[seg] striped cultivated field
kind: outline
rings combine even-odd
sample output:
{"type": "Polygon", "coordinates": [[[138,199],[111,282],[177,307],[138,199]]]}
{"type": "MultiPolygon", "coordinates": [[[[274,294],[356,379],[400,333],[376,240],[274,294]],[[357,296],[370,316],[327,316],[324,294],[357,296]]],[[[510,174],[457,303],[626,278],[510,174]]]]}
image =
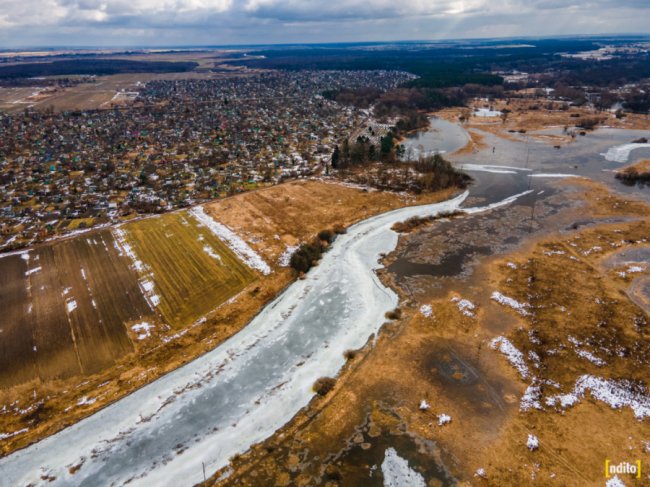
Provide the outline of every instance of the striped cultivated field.
{"type": "Polygon", "coordinates": [[[242,290],[255,279],[255,274],[216,236],[187,212],[169,214],[132,223],[122,227],[126,241],[132,246],[136,259],[140,260],[140,278],[145,284],[145,293],[151,293],[149,297],[166,322],[176,328],[195,321],[242,290]]]}
{"type": "Polygon", "coordinates": [[[0,357],[0,387],[9,387],[34,380],[45,381],[98,372],[114,364],[116,360],[135,349],[134,342],[144,344],[172,329],[176,331],[196,321],[241,291],[257,278],[257,274],[241,260],[209,229],[188,212],[179,212],[136,221],[114,228],[95,231],[0,258],[0,357]]]}

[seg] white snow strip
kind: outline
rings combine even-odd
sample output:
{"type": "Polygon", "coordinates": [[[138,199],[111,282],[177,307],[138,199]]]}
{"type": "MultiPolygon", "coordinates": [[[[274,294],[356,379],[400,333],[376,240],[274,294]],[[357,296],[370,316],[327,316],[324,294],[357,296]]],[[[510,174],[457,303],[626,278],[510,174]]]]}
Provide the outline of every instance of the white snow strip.
{"type": "Polygon", "coordinates": [[[600,154],[607,160],[611,162],[625,163],[627,162],[632,151],[642,148],[650,148],[650,143],[630,143],[617,146],[611,148],[605,153],[600,154]]]}
{"type": "Polygon", "coordinates": [[[271,270],[267,263],[245,242],[228,227],[216,221],[207,214],[202,206],[198,206],[189,211],[199,222],[207,227],[219,238],[227,244],[230,249],[250,267],[259,271],[265,275],[271,274],[271,270]]]}
{"type": "Polygon", "coordinates": [[[497,291],[494,291],[491,296],[491,300],[492,299],[503,305],[511,307],[523,316],[530,315],[526,308],[530,306],[526,303],[520,303],[514,299],[506,296],[501,293],[497,291]]]}
{"type": "Polygon", "coordinates": [[[28,431],[30,429],[28,428],[24,428],[11,433],[0,433],[0,440],[2,440],[10,438],[18,435],[28,431]]]}
{"type": "Polygon", "coordinates": [[[299,247],[299,245],[294,245],[296,246],[287,246],[285,250],[281,255],[278,260],[278,262],[279,266],[283,267],[287,267],[290,265],[290,261],[293,254],[299,247]]]}
{"type": "Polygon", "coordinates": [[[633,384],[625,380],[621,380],[617,381],[588,375],[583,375],[577,380],[572,393],[547,397],[545,402],[549,406],[559,406],[565,408],[572,406],[579,402],[588,390],[593,398],[604,402],[614,409],[619,409],[626,406],[632,409],[636,418],[642,420],[650,416],[650,396],[633,390],[633,384]]]}
{"type": "Polygon", "coordinates": [[[494,338],[490,343],[490,346],[494,349],[500,351],[506,358],[517,370],[523,379],[527,379],[529,375],[529,370],[525,362],[523,353],[516,348],[508,339],[502,336],[494,338]]]}
{"type": "Polygon", "coordinates": [[[25,276],[29,276],[42,270],[42,267],[40,266],[33,268],[25,272],[25,276]]]}
{"type": "Polygon", "coordinates": [[[390,447],[386,450],[384,460],[381,466],[382,473],[384,478],[383,483],[384,487],[427,487],[423,476],[409,467],[408,461],[398,456],[394,448],[390,447]]]}

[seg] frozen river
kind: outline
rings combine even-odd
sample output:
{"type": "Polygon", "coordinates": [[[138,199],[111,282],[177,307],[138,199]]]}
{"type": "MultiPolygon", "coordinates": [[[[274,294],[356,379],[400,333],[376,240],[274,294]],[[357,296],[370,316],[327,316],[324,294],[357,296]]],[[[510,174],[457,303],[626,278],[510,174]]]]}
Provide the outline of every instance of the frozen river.
{"type": "MultiPolygon", "coordinates": [[[[73,426],[28,448],[0,460],[0,485],[10,487],[30,484],[55,486],[70,485],[152,485],[189,486],[203,480],[203,467],[208,475],[227,464],[229,458],[270,435],[293,417],[312,397],[311,385],[320,376],[335,376],[344,363],[343,351],[363,346],[385,321],[384,314],[398,305],[396,293],[381,284],[375,273],[380,255],[395,249],[399,237],[390,228],[396,222],[458,208],[467,197],[466,193],[438,204],[400,209],[371,218],[351,227],[347,233],[340,236],[318,266],[310,271],[306,279],[295,282],[239,333],[209,353],[73,426]],[[79,465],[79,469],[72,475],[68,468],[79,465]],[[56,478],[52,482],[41,477],[56,478]]],[[[467,210],[472,212],[484,210],[488,207],[467,210]]]]}

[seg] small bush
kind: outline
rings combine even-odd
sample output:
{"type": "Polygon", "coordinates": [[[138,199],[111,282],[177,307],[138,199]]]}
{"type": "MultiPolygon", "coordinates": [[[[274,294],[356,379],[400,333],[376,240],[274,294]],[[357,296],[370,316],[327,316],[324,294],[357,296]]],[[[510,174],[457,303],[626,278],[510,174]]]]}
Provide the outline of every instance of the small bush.
{"type": "Polygon", "coordinates": [[[385,314],[385,317],[390,320],[397,320],[401,318],[402,316],[402,310],[399,308],[395,308],[394,310],[390,311],[385,314]]]}
{"type": "Polygon", "coordinates": [[[329,377],[321,377],[314,382],[313,389],[319,396],[324,396],[332,390],[336,384],[336,379],[329,377]]]}
{"type": "Polygon", "coordinates": [[[312,243],[301,245],[299,249],[295,251],[290,260],[290,266],[298,272],[306,273],[321,257],[323,249],[319,240],[312,243]]]}
{"type": "Polygon", "coordinates": [[[349,349],[345,351],[343,355],[346,360],[351,360],[355,358],[358,354],[358,351],[353,349],[349,349]]]}
{"type": "Polygon", "coordinates": [[[326,229],[319,232],[318,235],[319,240],[329,242],[327,243],[332,243],[335,238],[336,234],[333,230],[326,229]]]}

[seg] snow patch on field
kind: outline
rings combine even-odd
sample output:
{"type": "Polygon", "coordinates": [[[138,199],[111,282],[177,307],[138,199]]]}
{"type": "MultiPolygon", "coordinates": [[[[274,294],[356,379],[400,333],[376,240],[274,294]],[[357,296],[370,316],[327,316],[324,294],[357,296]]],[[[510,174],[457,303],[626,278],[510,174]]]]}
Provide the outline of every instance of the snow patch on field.
{"type": "Polygon", "coordinates": [[[137,258],[137,256],[131,246],[126,239],[126,233],[122,228],[117,227],[113,229],[113,234],[115,241],[115,247],[120,255],[125,255],[130,258],[134,269],[138,272],[141,273],[145,272],[146,268],[145,264],[137,258]]]}
{"type": "Polygon", "coordinates": [[[572,392],[568,394],[564,394],[548,397],[545,402],[548,406],[566,408],[570,407],[578,403],[584,396],[588,390],[594,399],[604,402],[614,409],[619,409],[626,406],[632,409],[636,418],[642,420],[650,416],[650,396],[634,389],[638,389],[630,382],[626,380],[621,380],[617,381],[598,377],[590,375],[583,375],[577,380],[572,392]]]}
{"type": "Polygon", "coordinates": [[[90,405],[94,404],[96,402],[97,398],[92,398],[90,400],[87,396],[83,396],[77,403],[77,406],[90,405]]]}
{"type": "Polygon", "coordinates": [[[214,250],[211,246],[207,244],[203,246],[204,253],[205,252],[211,257],[220,262],[222,262],[222,257],[214,251],[214,250]]]}
{"type": "Polygon", "coordinates": [[[428,318],[429,317],[432,315],[432,306],[428,304],[426,305],[422,305],[420,308],[420,312],[423,316],[428,318]]]}
{"type": "Polygon", "coordinates": [[[452,418],[448,415],[444,413],[441,414],[437,416],[438,420],[438,426],[443,426],[451,422],[452,418]]]}
{"type": "Polygon", "coordinates": [[[130,259],[132,263],[132,267],[140,276],[138,283],[144,297],[152,310],[160,304],[160,298],[155,292],[155,287],[152,280],[153,276],[146,264],[139,260],[131,245],[127,241],[125,231],[118,227],[114,227],[112,232],[114,237],[114,245],[120,256],[125,256],[130,259]]]}
{"type": "Polygon", "coordinates": [[[24,428],[11,433],[0,433],[0,440],[4,440],[18,435],[26,432],[30,429],[28,428],[24,428]]]}
{"type": "Polygon", "coordinates": [[[71,313],[73,311],[77,308],[77,304],[76,300],[72,299],[66,302],[66,307],[67,313],[71,313]]]}
{"type": "Polygon", "coordinates": [[[285,250],[280,256],[278,260],[278,265],[282,267],[287,267],[290,265],[290,261],[293,254],[299,247],[299,245],[294,245],[296,246],[287,246],[285,250]]]}
{"type": "Polygon", "coordinates": [[[450,300],[457,304],[459,311],[466,316],[471,317],[475,317],[475,312],[476,306],[470,301],[466,299],[462,299],[458,297],[455,297],[450,300]]]}
{"type": "Polygon", "coordinates": [[[541,387],[537,385],[531,384],[527,388],[522,397],[520,403],[520,411],[527,411],[531,409],[536,409],[541,410],[542,406],[540,400],[542,396],[541,387]]]}
{"type": "Polygon", "coordinates": [[[478,108],[473,114],[474,116],[484,118],[488,118],[497,117],[501,116],[503,112],[494,110],[487,108],[478,108]]]}
{"type": "Polygon", "coordinates": [[[628,160],[631,152],[637,149],[644,148],[650,148],[650,143],[630,143],[617,146],[611,148],[605,153],[600,154],[607,160],[611,162],[626,163],[628,160]]]}
{"type": "Polygon", "coordinates": [[[534,451],[538,449],[539,447],[539,440],[535,435],[529,434],[528,433],[527,446],[530,451],[534,451]]]}
{"type": "Polygon", "coordinates": [[[202,206],[197,206],[189,212],[202,224],[209,228],[216,236],[227,244],[230,249],[250,267],[259,271],[265,275],[271,274],[271,270],[267,263],[245,242],[228,227],[216,221],[207,214],[202,206]]]}
{"type": "Polygon", "coordinates": [[[25,276],[30,276],[30,275],[41,271],[43,267],[39,266],[28,270],[25,272],[25,276]]]}
{"type": "Polygon", "coordinates": [[[417,472],[409,467],[408,461],[400,457],[396,452],[394,448],[390,447],[386,450],[384,460],[382,463],[381,468],[384,479],[383,483],[384,487],[426,487],[425,479],[417,472]]]}
{"type": "Polygon", "coordinates": [[[512,298],[508,297],[497,291],[494,291],[491,296],[491,299],[501,304],[512,308],[516,311],[523,316],[529,315],[528,311],[525,309],[530,306],[526,303],[520,303],[512,298]]]}
{"type": "Polygon", "coordinates": [[[517,370],[523,379],[527,379],[529,375],[529,370],[525,362],[523,353],[516,348],[508,339],[502,336],[494,338],[490,343],[490,346],[494,349],[502,353],[506,358],[517,370]]]}
{"type": "Polygon", "coordinates": [[[151,336],[151,330],[155,327],[147,322],[140,322],[130,327],[137,335],[137,340],[142,340],[147,338],[151,336]]]}
{"type": "Polygon", "coordinates": [[[606,481],[606,487],[626,487],[625,483],[616,475],[615,476],[611,478],[606,481]]]}

